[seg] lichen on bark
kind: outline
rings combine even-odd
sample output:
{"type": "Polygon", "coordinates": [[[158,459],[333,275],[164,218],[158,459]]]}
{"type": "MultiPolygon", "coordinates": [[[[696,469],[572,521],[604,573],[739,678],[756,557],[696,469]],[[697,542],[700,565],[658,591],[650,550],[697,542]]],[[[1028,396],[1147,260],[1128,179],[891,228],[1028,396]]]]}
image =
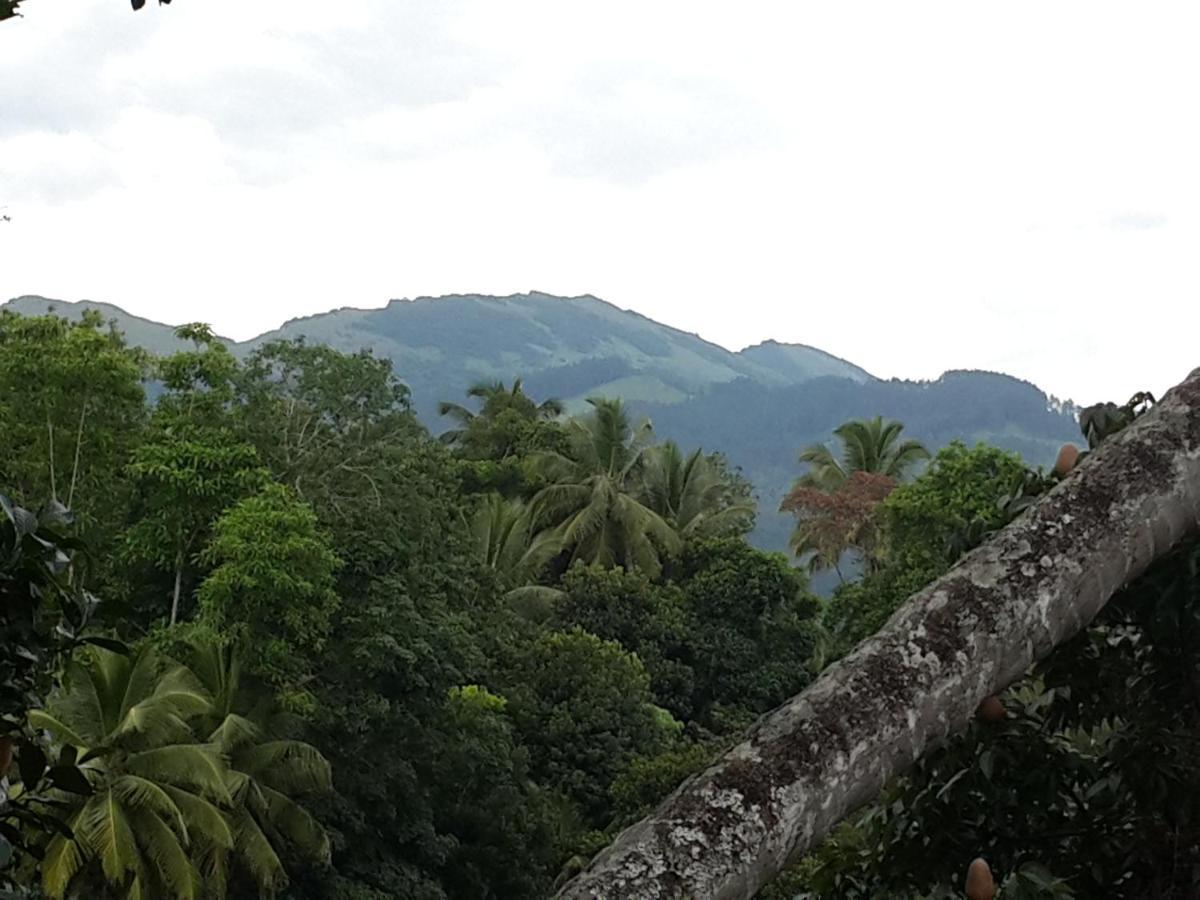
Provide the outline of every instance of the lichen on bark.
{"type": "Polygon", "coordinates": [[[962,559],[947,574],[910,598],[879,632],[825,672],[811,687],[760,719],[740,742],[705,771],[687,780],[654,813],[626,830],[558,895],[562,898],[748,898],[794,857],[817,844],[839,820],[875,796],[887,780],[913,763],[930,745],[965,727],[981,699],[1020,678],[1031,664],[1086,626],[1115,592],[1200,525],[1200,372],[1198,368],[1148,413],[1088,457],[1070,476],[1007,528],[962,559]]]}

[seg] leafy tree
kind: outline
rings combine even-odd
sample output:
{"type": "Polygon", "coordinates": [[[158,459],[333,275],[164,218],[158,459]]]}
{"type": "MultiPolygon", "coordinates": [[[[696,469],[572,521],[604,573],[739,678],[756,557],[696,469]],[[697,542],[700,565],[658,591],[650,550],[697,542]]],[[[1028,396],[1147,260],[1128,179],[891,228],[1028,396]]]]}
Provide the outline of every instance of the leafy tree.
{"type": "Polygon", "coordinates": [[[750,498],[739,494],[737,484],[715,460],[698,449],[685,456],[673,441],[649,449],[645,454],[642,475],[643,503],[672,526],[681,538],[736,536],[746,533],[753,526],[754,504],[750,498]]]}
{"type": "Polygon", "coordinates": [[[522,447],[527,430],[519,426],[542,421],[552,421],[564,414],[565,408],[561,401],[552,398],[538,403],[524,393],[522,382],[518,377],[509,389],[501,382],[479,382],[469,387],[466,393],[468,397],[482,401],[480,411],[476,413],[461,405],[444,401],[438,405],[439,415],[452,418],[459,427],[444,431],[440,438],[443,442],[462,446],[468,455],[488,459],[504,458],[529,448],[522,447]]]}
{"type": "Polygon", "coordinates": [[[42,887],[51,898],[124,889],[133,896],[220,897],[241,877],[262,895],[271,895],[289,882],[279,856],[281,847],[295,848],[304,860],[327,861],[329,848],[322,829],[293,796],[329,788],[329,765],[312,747],[295,741],[267,740],[258,724],[241,714],[239,668],[235,657],[213,642],[196,641],[186,653],[196,668],[176,664],[147,644],[128,657],[98,649],[74,665],[67,688],[55,697],[48,711],[31,711],[30,722],[51,732],[71,758],[77,758],[92,790],[91,796],[61,795],[65,819],[75,837],[57,836],[48,844],[42,868],[42,887]]]}
{"type": "Polygon", "coordinates": [[[694,676],[690,665],[681,660],[690,658],[690,643],[695,623],[687,622],[683,595],[676,584],[656,585],[643,572],[576,563],[563,576],[560,595],[547,624],[560,632],[580,628],[603,639],[617,642],[625,649],[636,654],[647,670],[656,703],[682,719],[692,719],[694,712],[694,676]]]}
{"type": "Polygon", "coordinates": [[[286,484],[331,522],[352,515],[358,506],[379,507],[383,501],[384,488],[379,483],[381,446],[409,442],[424,432],[412,415],[408,389],[394,377],[390,360],[377,358],[367,351],[349,354],[299,340],[270,342],[257,349],[238,378],[242,407],[241,428],[277,481],[286,484]]]}
{"type": "Polygon", "coordinates": [[[124,555],[127,560],[148,562],[157,569],[173,574],[169,622],[177,622],[185,581],[194,578],[196,558],[207,542],[211,525],[226,507],[261,487],[268,480],[254,447],[240,439],[234,427],[233,414],[238,363],[207,326],[196,324],[177,328],[176,337],[193,341],[194,348],[160,360],[157,371],[166,389],[156,405],[146,440],[135,451],[128,470],[137,490],[136,520],[124,535],[124,555]]]}
{"type": "Polygon", "coordinates": [[[47,693],[58,683],[60,668],[81,643],[96,642],[123,651],[122,645],[108,639],[87,636],[88,624],[99,602],[83,586],[81,543],[62,534],[71,524],[69,513],[55,504],[36,514],[17,506],[0,493],[0,681],[0,890],[15,886],[7,871],[29,861],[16,856],[14,851],[39,852],[47,839],[57,834],[70,838],[70,830],[53,814],[54,790],[91,791],[77,767],[75,754],[54,756],[43,736],[25,723],[26,710],[42,708],[47,693]]]}
{"type": "Polygon", "coordinates": [[[901,440],[902,423],[877,416],[872,419],[854,420],[845,423],[833,431],[842,444],[841,460],[824,444],[814,444],[801,451],[798,461],[808,464],[810,470],[795,483],[800,487],[815,487],[826,490],[833,490],[845,482],[851,472],[860,471],[885,475],[897,481],[901,481],[914,464],[929,457],[928,451],[916,440],[901,440]]]}
{"type": "Polygon", "coordinates": [[[454,842],[441,868],[441,882],[449,897],[529,897],[546,895],[557,858],[562,852],[552,832],[552,808],[546,795],[530,781],[528,753],[518,740],[506,711],[507,700],[475,684],[450,690],[442,726],[438,731],[433,751],[438,760],[433,791],[436,827],[454,842]]]}
{"type": "Polygon", "coordinates": [[[927,469],[912,482],[898,487],[884,499],[878,515],[881,528],[882,561],[863,580],[838,587],[824,619],[844,650],[876,630],[909,595],[948,569],[961,548],[961,538],[971,529],[980,540],[986,532],[1008,521],[1016,510],[1011,501],[1045,490],[1040,476],[1031,476],[1023,462],[1014,454],[983,445],[971,449],[956,441],[938,452],[927,469]]]}
{"type": "Polygon", "coordinates": [[[540,783],[561,791],[580,807],[587,822],[598,828],[608,824],[612,814],[609,786],[634,757],[654,754],[669,743],[671,735],[653,707],[648,676],[639,660],[614,643],[576,629],[568,633],[547,633],[530,646],[508,692],[509,710],[525,745],[529,748],[532,772],[540,783]]]}
{"type": "Polygon", "coordinates": [[[456,455],[464,461],[463,474],[465,487],[470,492],[497,492],[508,498],[529,498],[543,485],[545,480],[523,463],[530,455],[540,451],[565,450],[565,433],[558,421],[566,410],[560,401],[552,399],[538,403],[524,392],[521,380],[517,378],[510,389],[499,383],[480,382],[468,389],[467,396],[482,401],[478,413],[458,404],[444,402],[439,405],[439,413],[455,420],[456,426],[442,433],[439,440],[455,449],[456,455]]]}
{"type": "Polygon", "coordinates": [[[633,427],[623,404],[618,400],[590,398],[591,414],[570,421],[567,438],[569,447],[566,453],[547,451],[533,455],[534,467],[552,482],[538,493],[535,499],[537,521],[555,529],[571,561],[580,560],[658,573],[663,555],[678,551],[681,542],[669,523],[638,499],[636,478],[652,431],[648,422],[633,427]]]}
{"type": "Polygon", "coordinates": [[[804,577],[787,563],[785,556],[755,550],[740,540],[726,539],[697,542],[685,552],[678,582],[682,588],[687,644],[679,659],[693,671],[696,716],[717,732],[735,730],[800,690],[812,676],[808,666],[816,641],[814,618],[818,608],[816,599],[807,592],[804,577]]]}
{"type": "Polygon", "coordinates": [[[128,348],[118,331],[103,328],[99,313],[89,312],[75,324],[56,316],[28,317],[0,309],[0,479],[18,504],[35,505],[47,499],[71,508],[90,537],[108,539],[123,515],[126,490],[121,476],[144,419],[144,393],[140,382],[146,365],[142,352],[128,348]]]}
{"type": "Polygon", "coordinates": [[[335,573],[340,563],[320,530],[313,510],[282,485],[272,484],[226,510],[213,526],[211,539],[201,558],[213,568],[197,591],[202,619],[219,631],[245,642],[253,661],[253,671],[278,688],[286,704],[303,708],[311,704],[311,696],[300,684],[311,671],[311,660],[324,647],[339,600],[334,590],[335,573]]]}
{"type": "Polygon", "coordinates": [[[560,552],[561,546],[556,534],[549,531],[535,532],[532,513],[528,505],[518,500],[507,500],[496,492],[482,497],[471,521],[471,535],[475,545],[476,558],[486,567],[493,571],[506,598],[524,614],[534,619],[545,618],[549,609],[563,594],[558,589],[535,583],[550,561],[560,552]]]}

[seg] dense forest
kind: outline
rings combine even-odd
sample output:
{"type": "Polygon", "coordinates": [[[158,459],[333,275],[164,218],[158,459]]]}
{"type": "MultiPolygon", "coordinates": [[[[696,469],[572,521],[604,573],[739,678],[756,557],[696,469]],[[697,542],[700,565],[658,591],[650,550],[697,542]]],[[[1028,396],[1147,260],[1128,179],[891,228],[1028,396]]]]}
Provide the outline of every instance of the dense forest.
{"type": "MultiPolygon", "coordinates": [[[[878,628],[904,599],[1022,511],[1072,468],[1068,452],[1052,471],[1031,468],[1014,452],[954,441],[934,454],[903,432],[904,405],[867,411],[800,453],[785,507],[795,520],[790,556],[752,548],[753,486],[712,446],[680,446],[660,438],[618,399],[595,396],[572,415],[553,396],[516,383],[483,383],[441,405],[453,428],[435,437],[416,419],[408,390],[388,359],[297,339],[268,341],[237,357],[202,324],[179,328],[180,349],[155,357],[92,314],[75,321],[1,311],[0,324],[0,595],[3,599],[0,874],[11,897],[537,898],[550,896],[625,826],[637,820],[751,724],[878,628]],[[857,561],[827,601],[813,595],[808,576],[857,561]]],[[[990,699],[969,732],[936,749],[765,892],[770,897],[961,897],[966,873],[1004,897],[1190,897],[1200,871],[1200,772],[1194,764],[1200,709],[1192,634],[1200,628],[1200,546],[1182,546],[1118,596],[1094,623],[1002,696],[990,699]]],[[[1144,397],[1086,411],[1081,442],[1093,448],[1153,402],[1144,397]]]]}

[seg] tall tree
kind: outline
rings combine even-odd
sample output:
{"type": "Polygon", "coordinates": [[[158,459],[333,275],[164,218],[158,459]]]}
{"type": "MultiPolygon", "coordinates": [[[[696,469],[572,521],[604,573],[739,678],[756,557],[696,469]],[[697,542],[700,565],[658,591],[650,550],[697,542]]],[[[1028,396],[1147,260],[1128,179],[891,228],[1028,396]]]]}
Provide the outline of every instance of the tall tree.
{"type": "Polygon", "coordinates": [[[842,577],[841,562],[848,551],[855,550],[870,564],[874,562],[879,549],[878,508],[895,487],[895,480],[886,475],[856,470],[843,482],[831,490],[801,486],[794,487],[781,503],[780,510],[795,513],[797,524],[790,538],[790,547],[797,557],[805,560],[810,572],[832,568],[842,577]]]}
{"type": "Polygon", "coordinates": [[[311,676],[314,657],[324,648],[339,601],[334,588],[336,571],[341,564],[319,529],[315,512],[283,485],[273,484],[227,509],[213,525],[211,540],[201,556],[213,568],[200,585],[197,594],[202,620],[219,632],[246,643],[254,672],[278,689],[280,700],[293,709],[310,707],[312,695],[303,684],[311,676]]]}
{"type": "Polygon", "coordinates": [[[35,507],[46,501],[58,501],[72,509],[91,539],[108,538],[123,514],[126,488],[122,474],[144,419],[144,393],[140,383],[147,364],[142,352],[126,347],[123,337],[111,328],[105,328],[98,313],[87,312],[81,321],[73,323],[57,316],[27,317],[0,309],[0,481],[18,503],[35,507]]]}
{"type": "Polygon", "coordinates": [[[467,397],[481,401],[479,412],[475,412],[460,404],[446,401],[439,403],[439,415],[451,418],[457,426],[442,433],[440,439],[445,443],[462,445],[489,458],[502,458],[516,452],[519,433],[512,425],[520,422],[551,421],[563,415],[565,408],[561,401],[553,398],[538,403],[524,392],[522,380],[518,378],[507,388],[503,382],[477,382],[466,390],[467,397]],[[507,414],[510,421],[508,430],[503,430],[496,427],[507,414]],[[485,428],[478,426],[490,426],[490,434],[485,434],[485,428]]]}
{"type": "Polygon", "coordinates": [[[390,360],[377,358],[366,350],[351,354],[299,340],[269,342],[256,350],[237,379],[242,407],[239,426],[277,480],[287,485],[331,522],[351,516],[359,506],[380,507],[384,491],[380,485],[381,447],[409,442],[424,431],[411,413],[408,388],[395,378],[390,360]]]}
{"type": "Polygon", "coordinates": [[[330,841],[324,829],[300,802],[302,798],[326,794],[332,790],[330,765],[323,755],[308,743],[274,735],[273,702],[261,702],[261,693],[248,686],[241,661],[248,649],[244,642],[216,639],[199,632],[174,649],[210,697],[209,708],[194,725],[227,764],[225,779],[232,803],[225,813],[234,845],[202,840],[196,849],[202,868],[215,874],[210,886],[219,897],[223,884],[233,884],[235,897],[254,889],[269,896],[285,888],[291,882],[284,861],[289,855],[309,865],[326,866],[330,859],[330,841]]]}
{"type": "Polygon", "coordinates": [[[177,337],[193,341],[193,349],[179,352],[160,361],[157,370],[166,390],[155,407],[146,441],[136,449],[128,470],[137,491],[136,521],[124,536],[124,554],[127,559],[147,562],[171,575],[169,623],[177,622],[185,585],[194,575],[198,554],[205,545],[212,523],[227,506],[264,485],[268,477],[254,447],[241,439],[235,427],[234,410],[238,362],[205,325],[196,324],[178,328],[177,337]]]}
{"type": "Polygon", "coordinates": [[[568,428],[566,453],[547,451],[534,455],[534,465],[551,483],[540,491],[534,500],[538,523],[553,527],[573,560],[658,572],[663,554],[678,551],[681,540],[666,520],[639,500],[637,478],[652,432],[649,421],[633,425],[622,401],[590,397],[591,413],[571,421],[568,428]]]}
{"type": "Polygon", "coordinates": [[[808,465],[810,469],[796,481],[797,486],[833,490],[845,482],[851,472],[860,471],[885,475],[899,482],[918,461],[928,458],[929,454],[923,445],[912,439],[901,440],[902,423],[877,416],[872,419],[854,420],[845,423],[835,429],[834,434],[842,444],[840,460],[826,444],[813,444],[800,452],[799,461],[808,465]]]}
{"type": "Polygon", "coordinates": [[[674,441],[647,449],[642,468],[642,491],[644,504],[670,524],[682,539],[736,535],[743,534],[753,526],[754,506],[752,499],[738,495],[738,484],[699,448],[685,456],[674,441]]]}
{"type": "Polygon", "coordinates": [[[932,745],[965,727],[982,699],[1018,679],[1031,664],[1080,631],[1118,590],[1200,525],[1200,369],[1126,430],[1103,444],[1082,467],[942,577],[912,597],[877,634],[824,673],[812,686],[761,720],[741,743],[666,801],[652,816],[627,830],[560,894],[564,897],[697,896],[750,897],[791,858],[816,845],[844,815],[871,799],[891,776],[906,769],[932,745]]]}

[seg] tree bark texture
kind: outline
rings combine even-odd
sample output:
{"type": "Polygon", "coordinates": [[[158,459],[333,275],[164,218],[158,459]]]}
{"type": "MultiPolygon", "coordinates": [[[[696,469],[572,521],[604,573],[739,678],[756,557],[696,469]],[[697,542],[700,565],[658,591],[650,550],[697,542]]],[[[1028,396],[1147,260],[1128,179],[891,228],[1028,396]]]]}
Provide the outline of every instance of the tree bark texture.
{"type": "Polygon", "coordinates": [[[1151,410],[1091,454],[1070,475],[1013,523],[962,559],[951,571],[910,598],[879,632],[826,671],[804,691],[758,721],[743,740],[704,771],[687,780],[653,814],[627,829],[560,893],[559,898],[750,898],[792,859],[817,845],[838,821],[875,797],[889,779],[907,768],[931,745],[965,728],[981,700],[1022,677],[1031,665],[1088,625],[1113,594],[1200,525],[1200,372],[1198,368],[1151,410]]]}

